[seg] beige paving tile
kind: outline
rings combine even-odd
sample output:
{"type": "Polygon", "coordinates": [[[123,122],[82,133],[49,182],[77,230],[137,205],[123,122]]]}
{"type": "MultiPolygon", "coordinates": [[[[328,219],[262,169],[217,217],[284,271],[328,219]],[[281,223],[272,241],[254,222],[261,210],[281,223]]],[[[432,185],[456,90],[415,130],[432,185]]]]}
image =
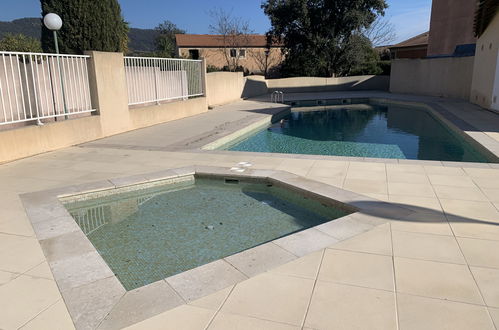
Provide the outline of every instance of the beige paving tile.
{"type": "Polygon", "coordinates": [[[237,314],[300,326],[305,315],[309,300],[311,295],[314,282],[313,280],[281,275],[270,273],[264,273],[236,285],[233,291],[222,308],[222,312],[237,314]]]}
{"type": "Polygon", "coordinates": [[[493,178],[495,179],[499,178],[499,173],[496,169],[476,168],[464,168],[465,172],[472,177],[492,179],[493,178]]]}
{"type": "Polygon", "coordinates": [[[369,253],[385,255],[392,255],[392,246],[391,239],[390,224],[384,224],[373,229],[367,232],[337,243],[329,247],[334,249],[369,253]]]}
{"type": "Polygon", "coordinates": [[[480,329],[488,329],[493,330],[494,327],[487,312],[486,307],[437,299],[421,297],[398,293],[397,295],[398,313],[400,329],[404,330],[437,329],[461,330],[480,329]]]}
{"type": "Polygon", "coordinates": [[[465,176],[466,174],[462,168],[458,167],[453,167],[433,166],[424,166],[425,172],[428,174],[449,175],[447,176],[465,176]]]}
{"type": "Polygon", "coordinates": [[[36,238],[2,234],[0,232],[0,269],[12,272],[23,273],[43,262],[45,259],[38,242],[36,238]]]}
{"type": "Polygon", "coordinates": [[[393,173],[415,173],[424,174],[426,173],[423,166],[419,165],[398,164],[392,164],[388,163],[387,165],[386,163],[386,169],[388,174],[393,173]]]}
{"type": "Polygon", "coordinates": [[[324,251],[320,250],[309,254],[305,256],[278,267],[270,270],[271,273],[293,276],[314,279],[316,278],[318,273],[319,267],[321,263],[324,251]]]}
{"type": "Polygon", "coordinates": [[[394,256],[426,260],[462,264],[467,264],[454,237],[450,236],[406,232],[392,231],[394,256]]]}
{"type": "Polygon", "coordinates": [[[499,326],[499,309],[491,308],[489,308],[489,312],[494,323],[497,329],[499,326]]]}
{"type": "Polygon", "coordinates": [[[481,191],[481,190],[476,187],[460,187],[442,186],[434,185],[435,192],[439,198],[459,200],[480,201],[488,201],[488,199],[481,191]]]}
{"type": "Polygon", "coordinates": [[[405,293],[435,298],[478,304],[483,304],[480,294],[472,276],[467,266],[429,261],[401,258],[396,256],[395,261],[395,274],[397,291],[401,293],[405,293]]]}
{"type": "Polygon", "coordinates": [[[368,193],[387,194],[388,192],[387,187],[387,183],[383,181],[371,180],[351,179],[346,178],[343,187],[344,189],[359,193],[368,193]]]}
{"type": "Polygon", "coordinates": [[[474,187],[476,186],[472,179],[470,177],[459,175],[461,176],[451,175],[431,174],[427,174],[431,184],[436,185],[450,186],[461,187],[474,187]]]}
{"type": "Polygon", "coordinates": [[[499,307],[499,269],[484,268],[478,267],[470,267],[473,275],[479,287],[484,299],[487,306],[495,307],[499,307]]]}
{"type": "Polygon", "coordinates": [[[37,315],[61,299],[61,296],[55,282],[50,280],[22,275],[8,283],[0,286],[0,329],[16,329],[23,325],[32,319],[37,315]]]}
{"type": "Polygon", "coordinates": [[[394,290],[394,285],[392,259],[390,256],[386,256],[373,254],[327,249],[326,250],[317,280],[334,282],[390,291],[394,290]]]}
{"type": "Polygon", "coordinates": [[[353,161],[349,163],[349,172],[352,171],[360,171],[358,172],[367,171],[372,171],[386,173],[386,168],[384,163],[363,162],[353,162],[353,161]]]}
{"type": "Polygon", "coordinates": [[[386,181],[386,174],[383,172],[368,170],[359,170],[349,169],[347,174],[346,177],[347,180],[365,180],[378,181],[382,181],[382,182],[386,181]]]}
{"type": "Polygon", "coordinates": [[[346,176],[348,167],[348,162],[328,162],[324,163],[316,161],[309,171],[309,175],[317,176],[322,177],[342,177],[346,176]]]}
{"type": "Polygon", "coordinates": [[[415,173],[393,172],[388,172],[387,178],[389,183],[390,182],[411,183],[429,183],[429,181],[427,175],[423,173],[415,173]]]}
{"type": "Polygon", "coordinates": [[[308,176],[307,174],[307,178],[317,181],[334,186],[341,188],[343,186],[344,178],[345,177],[338,177],[340,176],[332,177],[321,177],[309,174],[308,176]]]}
{"type": "Polygon", "coordinates": [[[479,219],[486,220],[499,221],[499,213],[495,207],[489,202],[477,201],[467,201],[461,200],[445,199],[441,198],[440,201],[445,212],[448,214],[456,216],[466,217],[470,219],[479,219]]]}
{"type": "Polygon", "coordinates": [[[388,202],[389,200],[389,196],[386,194],[367,193],[363,193],[363,195],[376,199],[382,201],[384,201],[388,202]]]}
{"type": "Polygon", "coordinates": [[[409,208],[417,212],[431,212],[435,211],[440,213],[442,210],[439,200],[435,197],[427,197],[409,196],[395,195],[391,194],[393,195],[389,195],[389,201],[393,203],[401,204],[400,206],[409,208]]]}
{"type": "MultiPolygon", "coordinates": [[[[8,211],[3,210],[0,216],[0,233],[2,233],[32,237],[36,236],[31,225],[25,214],[18,216],[11,216],[8,211]]],[[[19,212],[24,212],[23,210],[19,212]]]]}
{"type": "Polygon", "coordinates": [[[465,238],[457,238],[458,242],[469,265],[475,266],[486,267],[490,267],[499,268],[499,253],[497,253],[499,250],[499,241],[486,240],[465,238]]]}
{"type": "Polygon", "coordinates": [[[20,275],[21,274],[8,272],[2,271],[0,271],[0,285],[1,285],[5,284],[11,281],[20,275]]]}
{"type": "Polygon", "coordinates": [[[226,313],[219,313],[214,319],[208,328],[210,330],[227,330],[231,329],[246,330],[262,329],[260,330],[297,330],[301,329],[300,327],[264,320],[256,318],[237,315],[226,313]]]}
{"type": "Polygon", "coordinates": [[[190,305],[213,310],[218,310],[226,299],[232,290],[234,286],[233,285],[214,293],[199,299],[193,301],[188,303],[190,305]]]}
{"type": "Polygon", "coordinates": [[[428,183],[406,183],[388,182],[388,191],[389,195],[415,196],[424,197],[435,197],[432,186],[428,183]]]}
{"type": "Polygon", "coordinates": [[[126,328],[130,330],[176,330],[180,329],[185,330],[196,330],[203,329],[207,326],[214,315],[215,311],[188,305],[183,305],[138,323],[126,328]]]}
{"type": "Polygon", "coordinates": [[[499,189],[486,188],[482,188],[482,192],[486,195],[489,200],[490,201],[496,204],[499,204],[499,189]]]}
{"type": "Polygon", "coordinates": [[[451,226],[454,233],[457,237],[462,237],[482,239],[495,240],[499,240],[499,227],[496,222],[487,221],[479,222],[482,220],[477,220],[466,218],[452,216],[448,216],[450,226],[451,226]]]}
{"type": "Polygon", "coordinates": [[[52,273],[48,264],[45,260],[44,262],[25,273],[27,275],[35,277],[39,277],[53,280],[54,279],[52,273]]]}
{"type": "Polygon", "coordinates": [[[397,328],[395,312],[395,300],[394,293],[386,291],[351,286],[319,281],[316,286],[305,322],[305,327],[316,329],[373,329],[388,330],[397,328]]]}
{"type": "Polygon", "coordinates": [[[54,329],[75,329],[75,328],[63,300],[59,300],[59,301],[38,315],[33,319],[26,324],[20,329],[24,330],[54,329]]]}
{"type": "Polygon", "coordinates": [[[444,214],[440,212],[433,212],[417,212],[403,218],[397,219],[391,221],[391,226],[392,230],[414,232],[453,236],[453,233],[446,218],[444,214]]]}
{"type": "Polygon", "coordinates": [[[476,185],[477,185],[481,188],[488,188],[495,189],[499,189],[499,178],[495,177],[491,178],[485,177],[473,177],[472,179],[476,185]]]}

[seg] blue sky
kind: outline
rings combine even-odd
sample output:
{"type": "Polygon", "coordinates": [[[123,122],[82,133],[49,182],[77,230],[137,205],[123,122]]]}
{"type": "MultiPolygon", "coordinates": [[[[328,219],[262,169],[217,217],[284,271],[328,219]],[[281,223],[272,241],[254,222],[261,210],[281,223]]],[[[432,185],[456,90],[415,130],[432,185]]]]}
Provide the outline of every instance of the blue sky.
{"type": "MultiPolygon", "coordinates": [[[[152,28],[164,20],[170,20],[190,33],[209,33],[210,18],[209,13],[210,9],[217,7],[232,11],[235,16],[239,16],[249,20],[251,28],[257,33],[265,33],[270,25],[268,20],[260,8],[261,0],[212,0],[208,1],[198,0],[141,0],[119,0],[126,20],[130,22],[131,27],[152,28]]],[[[401,41],[428,30],[431,7],[431,0],[387,0],[390,6],[385,15],[396,27],[397,41],[401,41]]],[[[1,0],[0,7],[0,21],[8,21],[23,17],[35,17],[40,15],[40,0],[1,0]]]]}

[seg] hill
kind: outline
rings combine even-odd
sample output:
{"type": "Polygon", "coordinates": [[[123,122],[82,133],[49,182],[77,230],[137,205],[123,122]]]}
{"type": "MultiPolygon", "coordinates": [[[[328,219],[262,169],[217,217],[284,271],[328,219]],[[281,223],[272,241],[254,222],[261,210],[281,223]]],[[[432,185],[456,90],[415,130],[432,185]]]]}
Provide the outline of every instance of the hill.
{"type": "MultiPolygon", "coordinates": [[[[22,18],[8,22],[0,21],[0,40],[8,33],[18,34],[20,33],[37,39],[41,39],[41,25],[42,23],[40,18],[22,18]]],[[[153,29],[148,29],[130,28],[129,35],[129,50],[134,53],[149,52],[155,50],[154,41],[158,33],[153,29]]]]}

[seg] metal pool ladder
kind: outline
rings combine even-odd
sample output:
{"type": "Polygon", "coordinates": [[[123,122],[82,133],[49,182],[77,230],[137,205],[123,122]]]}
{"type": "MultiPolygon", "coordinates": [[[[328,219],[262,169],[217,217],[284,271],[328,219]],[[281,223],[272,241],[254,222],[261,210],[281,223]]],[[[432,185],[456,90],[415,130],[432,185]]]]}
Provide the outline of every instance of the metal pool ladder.
{"type": "Polygon", "coordinates": [[[281,91],[273,91],[271,95],[271,102],[274,103],[284,103],[284,93],[281,91]]]}

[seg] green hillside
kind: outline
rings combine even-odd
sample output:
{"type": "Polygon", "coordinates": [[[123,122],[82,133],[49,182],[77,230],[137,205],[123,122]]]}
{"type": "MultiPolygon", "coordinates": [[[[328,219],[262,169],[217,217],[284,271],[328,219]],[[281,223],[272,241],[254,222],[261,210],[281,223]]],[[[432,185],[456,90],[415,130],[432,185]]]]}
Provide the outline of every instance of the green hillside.
{"type": "MultiPolygon", "coordinates": [[[[41,38],[41,18],[20,18],[22,19],[17,19],[10,22],[4,22],[0,21],[0,39],[2,39],[6,33],[19,34],[19,33],[39,39],[41,38]]],[[[129,48],[131,52],[137,53],[154,51],[154,41],[158,33],[153,29],[145,29],[131,28],[129,34],[129,48]]]]}

